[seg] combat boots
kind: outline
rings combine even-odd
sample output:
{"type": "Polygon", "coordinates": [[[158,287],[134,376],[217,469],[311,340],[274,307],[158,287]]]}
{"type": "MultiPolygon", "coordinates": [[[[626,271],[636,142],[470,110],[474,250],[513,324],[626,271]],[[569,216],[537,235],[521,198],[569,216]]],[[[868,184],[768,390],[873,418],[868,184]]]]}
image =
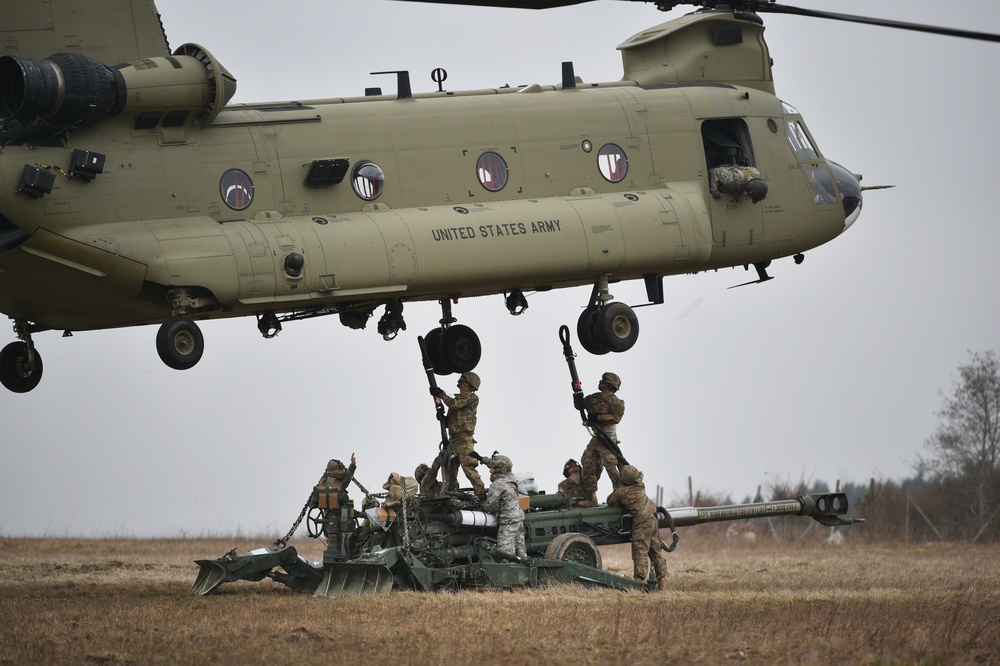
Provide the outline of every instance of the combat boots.
{"type": "Polygon", "coordinates": [[[667,577],[665,574],[657,577],[657,591],[667,591],[667,577]]]}

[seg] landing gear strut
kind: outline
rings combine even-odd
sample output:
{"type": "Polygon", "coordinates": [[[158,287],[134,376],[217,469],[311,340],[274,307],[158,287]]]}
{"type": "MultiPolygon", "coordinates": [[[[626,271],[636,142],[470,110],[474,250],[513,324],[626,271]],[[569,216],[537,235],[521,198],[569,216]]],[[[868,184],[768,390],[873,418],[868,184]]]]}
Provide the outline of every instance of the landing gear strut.
{"type": "Polygon", "coordinates": [[[577,326],[577,334],[582,346],[589,352],[596,355],[602,355],[611,352],[623,352],[632,348],[637,340],[639,332],[638,320],[632,308],[623,303],[611,301],[612,297],[608,292],[607,276],[602,275],[598,279],[591,294],[590,303],[581,314],[577,326]]]}
{"type": "Polygon", "coordinates": [[[0,352],[0,383],[9,390],[16,393],[27,393],[36,387],[40,381],[43,368],[41,356],[34,348],[28,323],[22,320],[15,320],[14,329],[19,341],[6,345],[0,352]]]}
{"type": "Polygon", "coordinates": [[[425,336],[425,344],[435,373],[441,375],[471,371],[477,366],[482,354],[481,344],[477,335],[469,326],[453,324],[457,320],[452,316],[450,299],[441,299],[442,312],[441,327],[433,329],[425,336]]]}

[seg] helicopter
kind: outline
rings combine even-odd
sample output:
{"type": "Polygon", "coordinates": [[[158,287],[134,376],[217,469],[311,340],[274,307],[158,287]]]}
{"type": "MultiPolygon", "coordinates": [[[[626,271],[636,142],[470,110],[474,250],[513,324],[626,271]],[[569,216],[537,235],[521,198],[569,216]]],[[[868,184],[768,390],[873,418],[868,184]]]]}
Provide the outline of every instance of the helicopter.
{"type": "MultiPolygon", "coordinates": [[[[0,382],[14,393],[34,390],[43,372],[33,335],[47,330],[80,331],[157,324],[156,351],[168,367],[188,370],[201,359],[205,342],[196,321],[253,315],[263,337],[275,337],[284,323],[334,314],[349,328],[364,328],[380,308],[377,332],[389,341],[405,328],[404,302],[438,301],[441,324],[425,335],[435,372],[446,374],[474,369],[483,353],[475,330],[457,321],[453,305],[470,296],[502,294],[505,308],[515,316],[527,309],[527,293],[587,285],[592,290],[575,327],[582,346],[592,354],[628,351],[639,337],[635,307],[613,299],[611,284],[642,279],[649,305],[664,303],[663,277],[751,265],[761,283],[774,259],[794,259],[846,232],[862,212],[861,177],[824,156],[797,110],[776,97],[760,13],[779,12],[862,22],[874,20],[791,8],[771,2],[659,3],[658,10],[693,3],[699,10],[637,34],[622,44],[623,78],[610,83],[584,83],[566,61],[560,83],[461,91],[439,90],[414,93],[407,70],[383,72],[395,90],[369,89],[363,97],[231,105],[237,80],[205,47],[191,43],[169,50],[153,1],[118,0],[118,11],[132,22],[79,23],[68,1],[19,3],[4,20],[19,29],[0,57],[0,181],[0,310],[12,319],[17,340],[0,350],[0,382]],[[713,197],[710,170],[723,166],[755,169],[768,186],[766,197],[755,202],[739,194],[713,197]]],[[[992,35],[879,20],[880,25],[995,41],[992,35]]],[[[478,4],[541,9],[573,2],[499,2],[478,4]]]]}

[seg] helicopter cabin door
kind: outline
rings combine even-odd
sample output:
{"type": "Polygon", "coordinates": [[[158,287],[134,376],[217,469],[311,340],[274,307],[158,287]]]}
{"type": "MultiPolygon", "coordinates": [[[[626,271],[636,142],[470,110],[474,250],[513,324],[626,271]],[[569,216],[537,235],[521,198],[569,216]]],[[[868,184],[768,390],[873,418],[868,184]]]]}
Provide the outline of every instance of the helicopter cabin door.
{"type": "MultiPolygon", "coordinates": [[[[724,247],[752,245],[763,241],[763,206],[754,205],[746,195],[720,192],[718,199],[710,193],[709,200],[714,242],[724,247]]],[[[712,167],[728,166],[756,167],[750,132],[743,118],[707,119],[702,124],[702,134],[707,166],[706,179],[710,179],[712,167]]]]}

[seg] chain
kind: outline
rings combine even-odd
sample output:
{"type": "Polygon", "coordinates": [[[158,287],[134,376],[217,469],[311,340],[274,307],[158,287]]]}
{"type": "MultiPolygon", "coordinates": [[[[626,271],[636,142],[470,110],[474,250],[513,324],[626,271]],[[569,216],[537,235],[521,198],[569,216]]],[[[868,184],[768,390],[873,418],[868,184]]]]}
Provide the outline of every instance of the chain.
{"type": "Polygon", "coordinates": [[[294,522],[290,529],[284,537],[274,542],[274,545],[279,546],[285,546],[298,528],[301,522],[305,516],[310,506],[312,498],[312,493],[310,495],[297,518],[294,522]]]}

